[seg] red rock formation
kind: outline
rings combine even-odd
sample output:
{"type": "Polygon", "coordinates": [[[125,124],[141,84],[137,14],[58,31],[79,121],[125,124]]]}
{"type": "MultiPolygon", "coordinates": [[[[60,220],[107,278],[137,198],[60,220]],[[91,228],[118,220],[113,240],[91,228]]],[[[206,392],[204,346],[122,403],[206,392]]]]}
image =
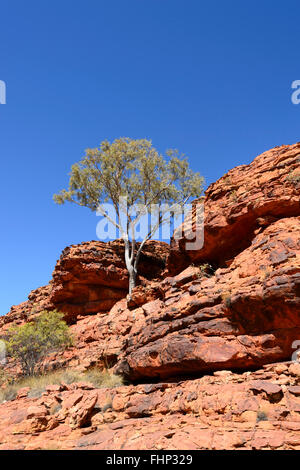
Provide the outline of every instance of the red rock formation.
{"type": "MultiPolygon", "coordinates": [[[[124,259],[124,246],[122,241],[118,240],[106,243],[98,241],[84,243],[66,248],[56,266],[53,275],[53,286],[50,296],[50,301],[57,309],[68,314],[69,319],[79,315],[108,311],[119,300],[127,295],[128,289],[128,276],[124,259]]],[[[139,273],[139,279],[141,283],[146,284],[148,280],[160,277],[165,269],[166,261],[169,251],[169,245],[162,242],[149,241],[145,246],[140,260],[139,273]]]]}
{"type": "Polygon", "coordinates": [[[166,279],[161,283],[153,283],[146,287],[140,286],[134,290],[130,309],[125,299],[117,302],[108,314],[100,314],[80,319],[71,328],[78,341],[75,348],[48,360],[48,368],[55,365],[87,368],[93,365],[114,364],[117,372],[126,375],[134,381],[148,377],[168,377],[228,368],[242,368],[257,367],[266,363],[290,358],[293,351],[292,342],[300,338],[300,241],[300,218],[280,219],[256,237],[250,247],[235,258],[230,267],[218,269],[213,276],[207,277],[198,267],[190,267],[175,277],[166,279]]]}
{"type": "MultiPolygon", "coordinates": [[[[293,351],[293,340],[300,340],[300,190],[299,167],[300,143],[292,146],[278,147],[259,156],[250,164],[235,168],[207,189],[205,200],[204,246],[199,250],[186,252],[186,238],[172,240],[168,274],[164,268],[170,248],[166,244],[152,241],[147,244],[140,264],[140,284],[135,289],[129,302],[126,298],[128,281],[123,259],[123,244],[118,240],[109,243],[91,242],[68,247],[57,264],[50,284],[31,293],[28,301],[12,309],[7,316],[0,318],[0,336],[12,324],[30,320],[42,310],[55,308],[64,311],[76,340],[75,347],[48,357],[44,364],[45,369],[66,367],[84,370],[92,366],[109,367],[135,382],[153,381],[146,385],[132,385],[111,390],[97,390],[86,384],[50,388],[39,400],[26,397],[29,390],[20,390],[17,400],[0,405],[0,448],[39,448],[136,449],[300,449],[299,435],[300,425],[300,363],[270,363],[290,360],[293,351]],[[226,369],[241,371],[234,374],[226,369]],[[265,365],[264,369],[250,372],[265,365]]],[[[185,225],[189,231],[195,223],[191,214],[185,225]]]]}
{"type": "MultiPolygon", "coordinates": [[[[102,365],[107,364],[108,358],[103,361],[102,354],[103,349],[99,341],[103,334],[98,331],[100,319],[102,321],[103,312],[107,313],[116,302],[127,295],[128,287],[128,277],[125,267],[123,241],[118,240],[108,243],[94,241],[71,246],[65,249],[56,265],[50,284],[35,290],[30,293],[27,301],[17,306],[13,306],[7,315],[0,317],[0,336],[5,334],[7,328],[30,321],[43,310],[50,310],[57,309],[65,313],[65,318],[69,324],[75,324],[71,327],[77,341],[75,348],[70,348],[62,354],[54,354],[46,360],[44,366],[46,370],[53,368],[68,366],[83,369],[96,364],[102,365]]],[[[140,258],[140,275],[138,280],[149,294],[154,287],[148,288],[150,280],[163,276],[170,245],[162,242],[148,241],[140,258]]],[[[10,374],[17,374],[21,372],[10,360],[7,365],[10,374]]]]}
{"type": "MultiPolygon", "coordinates": [[[[256,367],[268,362],[287,359],[292,355],[292,342],[300,337],[300,217],[280,220],[269,226],[253,240],[252,245],[237,256],[228,268],[218,269],[213,276],[206,279],[198,269],[199,278],[195,279],[196,268],[189,268],[174,278],[168,278],[162,283],[165,290],[164,300],[157,300],[143,305],[138,309],[117,314],[114,322],[122,321],[122,314],[132,318],[132,327],[128,331],[127,336],[122,338],[123,352],[119,353],[117,371],[127,375],[134,380],[144,377],[162,377],[229,368],[243,368],[256,367]]],[[[113,310],[110,317],[113,322],[113,310]]]]}
{"type": "MultiPolygon", "coordinates": [[[[171,242],[171,249],[169,261],[169,269],[172,274],[179,273],[191,263],[209,262],[217,266],[223,266],[243,250],[249,246],[255,235],[277,219],[300,215],[300,202],[299,198],[300,188],[299,170],[300,166],[300,142],[294,145],[277,147],[256,157],[250,165],[244,165],[234,168],[207,189],[204,204],[205,217],[204,228],[204,244],[202,249],[193,251],[186,251],[186,244],[187,240],[184,236],[177,239],[173,238],[171,242]]],[[[186,232],[195,231],[194,218],[189,217],[184,224],[186,232]]]]}

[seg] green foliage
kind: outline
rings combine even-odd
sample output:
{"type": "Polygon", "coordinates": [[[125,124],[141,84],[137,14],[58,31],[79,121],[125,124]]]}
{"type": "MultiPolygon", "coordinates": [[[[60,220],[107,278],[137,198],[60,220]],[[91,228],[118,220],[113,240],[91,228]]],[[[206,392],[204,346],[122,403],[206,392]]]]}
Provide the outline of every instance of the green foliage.
{"type": "Polygon", "coordinates": [[[17,397],[18,389],[15,384],[10,384],[12,385],[7,385],[5,389],[1,390],[0,391],[0,403],[2,403],[5,401],[9,401],[13,400],[17,397]]]}
{"type": "Polygon", "coordinates": [[[87,149],[85,157],[79,162],[72,166],[68,190],[64,190],[59,194],[54,195],[54,200],[59,204],[69,201],[91,208],[94,212],[101,203],[110,201],[117,207],[120,197],[127,196],[129,206],[137,204],[181,202],[191,197],[199,197],[202,192],[204,179],[198,173],[194,173],[189,167],[188,162],[184,155],[179,155],[178,150],[167,150],[165,159],[153,146],[151,141],[144,139],[135,140],[128,138],[120,138],[111,143],[105,140],[101,143],[99,148],[87,149]]]}
{"type": "Polygon", "coordinates": [[[214,275],[214,268],[210,265],[212,264],[206,263],[202,263],[204,264],[200,264],[199,267],[200,272],[199,273],[199,277],[210,277],[214,275]]]}
{"type": "Polygon", "coordinates": [[[230,291],[226,291],[222,293],[221,297],[223,302],[226,306],[228,308],[230,308],[232,303],[231,297],[231,293],[230,291]]]}
{"type": "Polygon", "coordinates": [[[44,358],[49,353],[63,349],[71,345],[72,341],[68,326],[62,319],[63,315],[56,311],[49,312],[45,311],[38,316],[36,320],[17,327],[12,327],[8,332],[6,342],[7,352],[11,357],[20,362],[23,374],[31,376],[34,375],[36,366],[40,360],[44,358]]]}

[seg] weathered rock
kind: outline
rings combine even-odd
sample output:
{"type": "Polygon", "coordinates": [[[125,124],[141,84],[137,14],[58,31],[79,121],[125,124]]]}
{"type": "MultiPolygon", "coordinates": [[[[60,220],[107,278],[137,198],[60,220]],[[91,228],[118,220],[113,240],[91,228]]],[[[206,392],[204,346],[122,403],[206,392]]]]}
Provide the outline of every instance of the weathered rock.
{"type": "Polygon", "coordinates": [[[70,426],[74,429],[79,427],[83,427],[87,423],[90,418],[98,398],[98,396],[95,392],[94,394],[88,394],[82,397],[82,399],[72,407],[69,411],[69,422],[70,426]]]}
{"type": "Polygon", "coordinates": [[[300,339],[300,297],[299,293],[300,271],[300,217],[279,220],[268,227],[253,240],[252,245],[237,256],[228,268],[220,268],[210,277],[199,268],[190,267],[175,277],[137,287],[133,293],[132,300],[129,306],[125,298],[117,302],[109,313],[80,317],[71,328],[76,340],[75,347],[59,354],[55,354],[47,358],[44,368],[71,367],[83,370],[92,366],[107,367],[115,366],[117,372],[134,380],[150,377],[164,377],[207,372],[212,370],[257,367],[267,363],[290,358],[293,352],[293,341],[300,339]]]}
{"type": "Polygon", "coordinates": [[[116,328],[125,316],[128,329],[126,337],[122,336],[122,345],[118,354],[117,372],[124,374],[135,380],[145,377],[163,377],[216,370],[220,369],[257,367],[266,363],[290,358],[293,352],[292,343],[300,337],[300,216],[287,219],[280,219],[255,237],[250,247],[237,256],[228,268],[218,269],[213,276],[206,278],[199,270],[199,279],[194,279],[193,271],[187,271],[173,278],[167,278],[163,283],[165,290],[164,299],[144,304],[141,308],[116,314],[113,310],[107,319],[116,323],[112,330],[113,335],[108,339],[107,344],[116,337],[116,328]]]}
{"type": "Polygon", "coordinates": [[[10,312],[6,315],[0,316],[0,332],[2,333],[8,328],[12,326],[12,324],[17,325],[21,324],[27,321],[31,321],[37,314],[43,310],[48,310],[55,307],[51,303],[49,298],[52,287],[52,282],[50,282],[49,285],[44,286],[37,289],[31,292],[28,297],[28,300],[18,305],[11,307],[10,312]]]}
{"type": "MultiPolygon", "coordinates": [[[[298,176],[300,143],[274,149],[259,156],[251,164],[235,168],[207,190],[205,204],[205,236],[203,248],[192,252],[185,251],[186,236],[173,243],[168,274],[165,268],[169,248],[166,244],[152,241],[148,243],[141,259],[139,284],[134,290],[130,300],[126,299],[128,280],[123,259],[123,244],[118,240],[109,243],[91,242],[67,247],[57,264],[50,284],[31,293],[27,302],[12,308],[8,315],[0,318],[0,337],[9,326],[31,320],[42,310],[58,309],[63,311],[75,338],[75,346],[47,357],[42,367],[46,370],[64,367],[86,370],[93,366],[109,368],[133,381],[151,383],[96,390],[91,383],[64,384],[48,386],[40,399],[29,398],[28,389],[20,390],[16,400],[0,405],[0,449],[270,449],[300,449],[300,362],[290,361],[300,338],[300,189],[298,176]]],[[[192,213],[186,224],[189,231],[193,226],[192,213]]],[[[9,363],[7,368],[14,376],[14,365],[9,363]]]]}
{"type": "Polygon", "coordinates": [[[112,389],[76,390],[61,390],[59,394],[60,407],[52,407],[57,401],[57,391],[48,389],[48,394],[38,399],[20,398],[0,405],[0,449],[27,449],[78,449],[95,450],[106,449],[110,450],[157,449],[177,450],[208,449],[300,449],[300,394],[294,393],[299,387],[299,378],[289,374],[288,362],[284,374],[278,374],[278,364],[269,365],[267,369],[241,374],[228,373],[175,383],[169,382],[131,386],[124,386],[112,389]],[[289,386],[279,385],[283,375],[289,386]]]}
{"type": "MultiPolygon", "coordinates": [[[[127,295],[128,289],[128,274],[125,267],[124,254],[124,245],[122,241],[117,241],[105,243],[98,241],[84,243],[66,248],[56,266],[53,275],[53,287],[51,291],[50,300],[55,307],[61,311],[67,313],[70,318],[80,315],[108,311],[119,300],[127,295]]],[[[149,241],[146,245],[140,260],[139,278],[142,283],[146,284],[150,280],[160,277],[165,269],[166,261],[170,247],[166,243],[149,241]]]]}
{"type": "MultiPolygon", "coordinates": [[[[186,251],[186,242],[191,240],[183,235],[178,238],[173,237],[168,265],[170,273],[177,274],[191,263],[210,263],[216,266],[223,266],[243,250],[250,246],[252,240],[257,233],[278,219],[300,215],[300,179],[295,176],[299,174],[300,162],[300,142],[294,145],[277,147],[256,157],[250,165],[242,165],[234,168],[207,189],[204,202],[204,244],[202,249],[186,251]]],[[[184,227],[187,237],[191,230],[195,231],[195,218],[190,215],[184,222],[184,227]]]]}
{"type": "MultiPolygon", "coordinates": [[[[27,301],[12,307],[8,314],[0,317],[0,335],[13,324],[17,325],[31,320],[43,310],[57,309],[65,313],[66,320],[71,323],[76,321],[77,316],[109,311],[116,302],[126,296],[128,292],[128,276],[125,266],[123,241],[118,240],[106,243],[97,241],[88,242],[68,247],[64,250],[54,269],[53,278],[48,285],[37,289],[30,293],[27,301]]],[[[150,241],[146,243],[140,259],[139,282],[146,287],[153,279],[163,277],[166,273],[165,268],[170,246],[163,242],[150,241]]],[[[150,298],[152,292],[148,289],[150,298]]]]}

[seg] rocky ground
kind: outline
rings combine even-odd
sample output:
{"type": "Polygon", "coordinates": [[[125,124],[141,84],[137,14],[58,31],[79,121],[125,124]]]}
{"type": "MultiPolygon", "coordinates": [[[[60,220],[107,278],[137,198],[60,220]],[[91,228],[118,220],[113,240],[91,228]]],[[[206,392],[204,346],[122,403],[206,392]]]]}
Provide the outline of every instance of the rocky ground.
{"type": "MultiPolygon", "coordinates": [[[[126,299],[128,279],[124,264],[122,242],[88,242],[66,248],[56,266],[50,284],[31,292],[27,302],[13,307],[8,314],[0,318],[0,336],[13,324],[20,324],[33,318],[43,310],[56,308],[63,312],[76,339],[75,346],[62,353],[49,356],[44,364],[46,370],[63,367],[86,370],[93,366],[109,368],[132,384],[112,389],[96,389],[90,384],[50,386],[40,398],[28,398],[24,389],[15,400],[0,405],[0,449],[37,449],[41,448],[92,449],[300,449],[300,364],[291,360],[294,342],[300,339],[300,143],[273,149],[255,158],[251,164],[234,168],[207,189],[204,202],[204,246],[196,251],[186,251],[186,243],[195,221],[194,212],[185,220],[183,236],[172,239],[171,246],[154,240],[147,244],[141,261],[139,282],[130,301],[126,299]]],[[[17,365],[10,362],[5,368],[12,374],[18,374],[17,365]]]]}
{"type": "Polygon", "coordinates": [[[94,389],[91,384],[53,385],[38,399],[26,398],[27,390],[21,390],[17,399],[0,406],[0,449],[120,449],[189,449],[300,449],[300,363],[283,363],[269,365],[258,371],[238,374],[223,370],[197,379],[124,386],[113,389],[94,389]]]}

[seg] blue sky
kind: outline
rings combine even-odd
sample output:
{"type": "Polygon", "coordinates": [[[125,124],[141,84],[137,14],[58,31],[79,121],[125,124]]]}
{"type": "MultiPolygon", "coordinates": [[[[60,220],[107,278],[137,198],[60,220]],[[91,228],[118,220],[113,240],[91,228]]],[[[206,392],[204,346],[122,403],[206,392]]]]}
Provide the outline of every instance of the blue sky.
{"type": "Polygon", "coordinates": [[[300,44],[299,2],[250,1],[152,0],[12,0],[1,3],[0,54],[0,78],[7,84],[7,105],[0,105],[1,207],[2,222],[0,235],[1,257],[1,281],[0,314],[6,313],[12,305],[24,301],[31,290],[47,283],[62,249],[69,244],[96,239],[96,225],[99,219],[87,209],[69,205],[56,206],[51,195],[67,185],[70,165],[81,158],[85,148],[97,146],[103,139],[113,140],[118,137],[150,138],[160,151],[174,147],[187,154],[193,169],[201,172],[210,184],[235,165],[248,163],[258,154],[277,145],[294,143],[300,140],[300,107],[291,103],[291,83],[300,78],[299,48],[300,44]]]}

